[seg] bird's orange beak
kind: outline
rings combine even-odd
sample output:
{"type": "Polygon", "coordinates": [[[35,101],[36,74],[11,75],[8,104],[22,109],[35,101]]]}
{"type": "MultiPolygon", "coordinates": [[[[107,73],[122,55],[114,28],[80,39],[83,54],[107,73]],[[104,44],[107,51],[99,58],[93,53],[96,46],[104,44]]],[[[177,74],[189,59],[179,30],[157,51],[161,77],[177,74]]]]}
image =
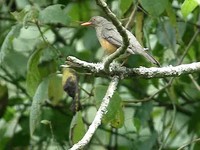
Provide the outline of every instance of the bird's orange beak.
{"type": "Polygon", "coordinates": [[[83,26],[88,26],[92,25],[92,22],[86,22],[81,24],[83,26]]]}

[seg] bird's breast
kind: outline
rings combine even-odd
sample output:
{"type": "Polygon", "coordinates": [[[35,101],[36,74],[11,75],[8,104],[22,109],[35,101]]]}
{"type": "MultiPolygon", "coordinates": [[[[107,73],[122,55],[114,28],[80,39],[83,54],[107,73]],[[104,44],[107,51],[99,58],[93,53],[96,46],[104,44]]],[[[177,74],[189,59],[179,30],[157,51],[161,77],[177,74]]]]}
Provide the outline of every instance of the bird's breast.
{"type": "Polygon", "coordinates": [[[118,48],[114,45],[110,43],[105,39],[103,39],[103,38],[99,40],[100,43],[103,49],[105,49],[105,50],[107,54],[111,54],[115,52],[117,49],[118,48]]]}

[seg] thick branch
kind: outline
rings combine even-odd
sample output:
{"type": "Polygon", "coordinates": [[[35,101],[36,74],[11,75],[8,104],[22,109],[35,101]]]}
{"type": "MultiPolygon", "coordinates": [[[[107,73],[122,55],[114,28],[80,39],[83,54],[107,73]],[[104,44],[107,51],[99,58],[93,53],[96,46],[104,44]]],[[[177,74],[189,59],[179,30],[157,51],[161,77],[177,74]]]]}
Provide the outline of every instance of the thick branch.
{"type": "Polygon", "coordinates": [[[108,104],[109,106],[109,102],[114,93],[115,89],[116,90],[119,80],[119,78],[115,76],[115,77],[112,78],[112,81],[111,81],[106,93],[103,99],[99,109],[98,110],[92,123],[89,127],[89,128],[84,136],[78,143],[74,144],[72,148],[69,150],[74,150],[81,149],[87,144],[88,144],[98,127],[101,123],[102,118],[105,113],[106,115],[108,104]]]}
{"type": "MultiPolygon", "coordinates": [[[[72,67],[79,67],[85,69],[90,72],[90,73],[95,74],[98,76],[112,76],[116,75],[122,78],[131,78],[135,77],[146,78],[162,78],[172,76],[176,77],[184,74],[188,74],[200,72],[200,62],[196,62],[189,64],[184,64],[176,66],[168,66],[160,68],[154,67],[148,68],[144,67],[134,68],[128,68],[115,63],[113,63],[111,64],[109,70],[111,71],[108,73],[107,74],[104,70],[104,65],[101,63],[96,64],[94,63],[90,63],[83,61],[71,56],[70,56],[66,59],[68,59],[67,64],[68,64],[72,67]]],[[[65,67],[65,65],[62,66],[65,67]]]]}

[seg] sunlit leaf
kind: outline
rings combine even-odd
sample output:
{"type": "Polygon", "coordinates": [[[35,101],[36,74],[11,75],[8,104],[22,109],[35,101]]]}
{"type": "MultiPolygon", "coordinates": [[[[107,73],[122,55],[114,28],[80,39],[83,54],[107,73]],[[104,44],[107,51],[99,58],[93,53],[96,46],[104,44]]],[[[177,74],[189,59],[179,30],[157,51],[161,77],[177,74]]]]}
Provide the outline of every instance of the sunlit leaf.
{"type": "Polygon", "coordinates": [[[39,60],[41,55],[42,50],[41,48],[36,50],[35,50],[29,59],[28,63],[27,72],[26,82],[27,88],[27,92],[32,96],[33,96],[41,80],[41,78],[38,67],[39,60]]]}
{"type": "Polygon", "coordinates": [[[200,6],[200,4],[199,0],[185,0],[181,7],[181,11],[184,18],[186,18],[190,12],[191,13],[199,4],[200,6]]]}

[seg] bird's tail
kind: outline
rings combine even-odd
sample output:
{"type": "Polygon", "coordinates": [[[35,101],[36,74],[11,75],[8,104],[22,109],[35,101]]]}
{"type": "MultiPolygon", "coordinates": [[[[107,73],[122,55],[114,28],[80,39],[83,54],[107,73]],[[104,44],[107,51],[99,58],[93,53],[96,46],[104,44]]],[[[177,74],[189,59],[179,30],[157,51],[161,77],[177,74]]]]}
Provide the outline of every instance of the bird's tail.
{"type": "Polygon", "coordinates": [[[146,59],[147,57],[147,61],[148,60],[152,63],[158,66],[159,68],[161,66],[159,62],[152,56],[148,53],[144,51],[142,54],[146,59]]]}

